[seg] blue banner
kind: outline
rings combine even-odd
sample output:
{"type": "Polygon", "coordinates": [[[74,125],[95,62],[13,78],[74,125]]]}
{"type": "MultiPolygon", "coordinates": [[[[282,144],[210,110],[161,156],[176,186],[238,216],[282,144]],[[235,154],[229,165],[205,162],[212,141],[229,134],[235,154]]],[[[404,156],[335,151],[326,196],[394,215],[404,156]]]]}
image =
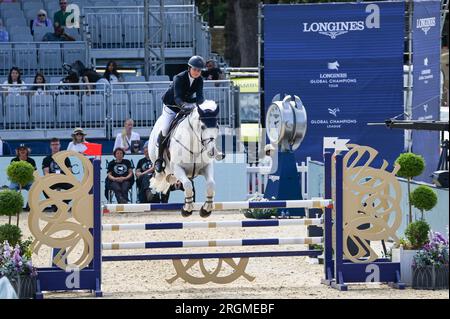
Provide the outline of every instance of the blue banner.
{"type": "MultiPolygon", "coordinates": [[[[412,119],[417,120],[440,120],[440,1],[414,1],[413,27],[412,31],[413,35],[412,39],[413,43],[413,79],[412,84],[413,88],[412,103],[412,119]]],[[[430,174],[437,169],[440,153],[440,133],[429,131],[412,131],[412,137],[413,143],[412,152],[422,155],[425,159],[426,165],[424,173],[415,179],[431,182],[430,174]]]]}
{"type": "Polygon", "coordinates": [[[352,143],[371,146],[378,150],[385,159],[392,163],[404,148],[404,130],[390,130],[383,126],[367,126],[371,122],[382,122],[404,112],[403,89],[404,13],[404,2],[377,2],[375,3],[348,3],[285,5],[267,5],[263,6],[264,22],[264,73],[265,111],[276,94],[284,94],[298,95],[304,103],[308,118],[308,125],[306,136],[296,154],[296,158],[299,162],[309,156],[316,160],[322,160],[322,149],[323,137],[337,137],[350,139],[352,143]]]}

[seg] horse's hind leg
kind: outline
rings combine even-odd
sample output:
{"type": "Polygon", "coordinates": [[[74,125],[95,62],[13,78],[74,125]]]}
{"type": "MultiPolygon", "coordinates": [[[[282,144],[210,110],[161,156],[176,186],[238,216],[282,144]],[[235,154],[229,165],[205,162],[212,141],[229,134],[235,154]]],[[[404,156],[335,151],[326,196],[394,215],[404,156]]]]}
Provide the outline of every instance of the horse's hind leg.
{"type": "Polygon", "coordinates": [[[202,207],[201,208],[200,212],[200,216],[205,218],[210,216],[213,209],[214,208],[213,201],[215,193],[215,184],[214,177],[213,164],[211,163],[202,171],[204,171],[204,175],[206,180],[206,201],[202,207]]]}
{"type": "Polygon", "coordinates": [[[191,215],[194,208],[193,201],[194,203],[194,197],[193,186],[191,180],[187,177],[185,172],[183,168],[176,164],[174,164],[173,169],[174,175],[176,176],[178,180],[180,180],[183,185],[185,196],[185,203],[181,211],[183,217],[188,217],[191,215]]]}

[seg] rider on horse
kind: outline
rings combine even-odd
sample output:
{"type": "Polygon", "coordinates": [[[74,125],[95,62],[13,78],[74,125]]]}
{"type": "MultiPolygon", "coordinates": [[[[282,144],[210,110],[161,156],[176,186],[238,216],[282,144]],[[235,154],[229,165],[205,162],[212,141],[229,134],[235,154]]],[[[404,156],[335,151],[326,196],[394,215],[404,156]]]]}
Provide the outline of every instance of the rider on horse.
{"type": "Polygon", "coordinates": [[[164,164],[163,153],[167,143],[167,136],[169,133],[170,126],[173,120],[180,111],[186,112],[190,111],[193,103],[199,105],[204,102],[203,87],[203,79],[201,76],[202,69],[205,69],[205,60],[200,56],[192,56],[188,62],[188,70],[181,72],[175,76],[172,83],[162,98],[163,104],[163,109],[161,117],[163,119],[162,124],[162,128],[157,140],[158,146],[158,157],[155,163],[155,168],[156,172],[161,173],[164,169],[164,164]]]}

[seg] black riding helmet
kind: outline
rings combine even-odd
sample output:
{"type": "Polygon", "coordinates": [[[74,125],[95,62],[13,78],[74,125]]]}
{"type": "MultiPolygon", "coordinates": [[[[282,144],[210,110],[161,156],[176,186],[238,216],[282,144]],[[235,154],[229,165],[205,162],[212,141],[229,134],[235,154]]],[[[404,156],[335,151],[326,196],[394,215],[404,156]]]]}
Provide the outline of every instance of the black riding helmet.
{"type": "Polygon", "coordinates": [[[205,67],[205,63],[204,59],[200,56],[196,56],[198,55],[191,57],[188,62],[189,67],[200,69],[204,69],[205,67]]]}

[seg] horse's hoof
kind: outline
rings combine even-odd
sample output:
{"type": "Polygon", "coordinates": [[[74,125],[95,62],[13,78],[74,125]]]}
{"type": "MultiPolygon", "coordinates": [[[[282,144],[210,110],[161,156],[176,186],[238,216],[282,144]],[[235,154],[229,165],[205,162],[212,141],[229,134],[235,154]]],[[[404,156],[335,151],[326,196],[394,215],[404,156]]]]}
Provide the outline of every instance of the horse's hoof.
{"type": "Polygon", "coordinates": [[[192,215],[192,211],[187,211],[183,209],[182,208],[181,213],[183,217],[188,217],[192,215]]]}
{"type": "Polygon", "coordinates": [[[212,211],[209,211],[205,210],[203,207],[201,208],[199,213],[201,217],[206,218],[210,216],[212,211]]]}
{"type": "Polygon", "coordinates": [[[224,153],[218,153],[215,157],[216,160],[219,161],[224,160],[226,156],[224,153]]]}

